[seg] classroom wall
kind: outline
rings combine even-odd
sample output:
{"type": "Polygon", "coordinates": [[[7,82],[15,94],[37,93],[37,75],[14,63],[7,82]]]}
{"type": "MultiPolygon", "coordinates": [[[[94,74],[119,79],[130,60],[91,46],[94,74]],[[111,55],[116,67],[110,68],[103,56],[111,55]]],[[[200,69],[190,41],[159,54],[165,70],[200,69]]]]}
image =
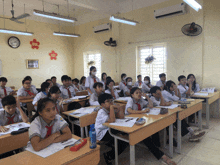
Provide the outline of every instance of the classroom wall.
{"type": "MultiPolygon", "coordinates": [[[[33,80],[32,84],[36,85],[36,87],[40,87],[41,83],[52,76],[56,76],[60,84],[61,80],[60,79],[63,74],[67,74],[72,76],[73,64],[73,47],[71,41],[68,37],[63,37],[53,36],[53,32],[59,30],[58,25],[39,22],[27,20],[27,30],[35,34],[32,36],[26,36],[20,35],[4,34],[0,33],[0,59],[2,62],[2,76],[8,77],[8,82],[7,86],[15,86],[17,90],[22,84],[22,80],[25,76],[30,75],[33,80]],[[20,47],[16,49],[9,47],[7,42],[10,36],[16,36],[20,39],[21,43],[20,47]],[[39,69],[26,69],[26,59],[39,59],[39,69]],[[37,39],[40,43],[39,49],[32,49],[30,43],[33,39],[37,39]],[[50,60],[49,53],[53,50],[58,53],[57,60],[50,60]]],[[[18,24],[8,20],[7,19],[5,25],[7,29],[18,30],[25,31],[25,25],[18,24]]],[[[71,27],[62,27],[61,23],[61,30],[66,31],[66,32],[71,31],[71,27]]],[[[0,28],[4,28],[3,19],[0,23],[0,28]]]]}

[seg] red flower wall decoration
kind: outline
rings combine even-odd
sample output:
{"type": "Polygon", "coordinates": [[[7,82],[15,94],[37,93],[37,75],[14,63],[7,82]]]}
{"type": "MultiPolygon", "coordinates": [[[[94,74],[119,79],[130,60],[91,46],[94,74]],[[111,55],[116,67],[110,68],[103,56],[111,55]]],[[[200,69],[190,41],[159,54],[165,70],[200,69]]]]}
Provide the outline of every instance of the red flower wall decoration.
{"type": "Polygon", "coordinates": [[[51,54],[50,52],[49,54],[52,61],[53,59],[56,60],[57,59],[57,55],[59,54],[55,53],[56,52],[52,50],[51,54]]]}
{"type": "Polygon", "coordinates": [[[32,49],[36,49],[34,48],[39,49],[40,42],[39,42],[35,39],[32,40],[34,41],[30,41],[30,43],[32,47],[32,49]]]}

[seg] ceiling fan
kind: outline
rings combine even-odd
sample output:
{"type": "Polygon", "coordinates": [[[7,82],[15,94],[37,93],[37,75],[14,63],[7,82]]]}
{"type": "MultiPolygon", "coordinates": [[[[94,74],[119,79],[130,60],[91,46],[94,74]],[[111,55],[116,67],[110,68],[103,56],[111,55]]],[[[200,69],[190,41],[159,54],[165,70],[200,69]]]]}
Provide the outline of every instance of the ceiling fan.
{"type": "MultiPolygon", "coordinates": [[[[14,6],[13,1],[13,0],[12,1],[12,8],[11,12],[12,16],[11,18],[6,18],[4,19],[8,19],[17,23],[24,24],[22,23],[25,23],[18,20],[31,16],[29,15],[31,14],[25,13],[19,16],[15,17],[14,18],[14,13],[15,13],[13,9],[14,6]]],[[[3,18],[2,16],[1,18],[3,18]]]]}

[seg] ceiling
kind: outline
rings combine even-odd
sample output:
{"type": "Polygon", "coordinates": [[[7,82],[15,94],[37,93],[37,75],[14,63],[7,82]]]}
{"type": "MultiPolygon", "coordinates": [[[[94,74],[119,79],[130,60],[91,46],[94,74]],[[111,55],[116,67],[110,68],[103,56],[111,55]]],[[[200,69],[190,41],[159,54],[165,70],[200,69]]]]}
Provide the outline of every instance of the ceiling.
{"type": "MultiPolygon", "coordinates": [[[[58,13],[58,4],[59,6],[59,13],[62,15],[69,16],[77,18],[76,26],[78,25],[108,17],[113,14],[116,14],[117,12],[124,13],[137,9],[149,6],[156,4],[161,3],[169,0],[44,0],[42,3],[42,0],[13,0],[15,13],[15,17],[20,15],[24,13],[24,3],[25,5],[25,12],[32,16],[27,18],[29,19],[43,22],[54,23],[56,24],[60,22],[54,20],[36,16],[33,15],[33,9],[43,10],[44,5],[44,11],[58,13]]],[[[4,0],[4,15],[11,18],[11,0],[4,0]]],[[[0,1],[0,15],[3,15],[3,1],[0,1]]],[[[67,23],[63,24],[63,21],[61,25],[71,25],[71,23],[67,23]]],[[[0,21],[4,21],[1,18],[0,21]]]]}

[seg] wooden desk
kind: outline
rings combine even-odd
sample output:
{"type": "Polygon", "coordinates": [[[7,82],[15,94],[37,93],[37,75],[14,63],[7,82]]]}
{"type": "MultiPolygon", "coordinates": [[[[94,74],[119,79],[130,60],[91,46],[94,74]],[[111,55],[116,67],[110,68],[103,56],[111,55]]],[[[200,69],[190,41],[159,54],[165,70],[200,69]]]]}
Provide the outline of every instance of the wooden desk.
{"type": "MultiPolygon", "coordinates": [[[[0,164],[3,165],[52,165],[59,165],[63,164],[67,165],[87,165],[85,164],[92,165],[96,165],[99,163],[100,159],[100,147],[98,144],[96,149],[91,149],[89,147],[89,143],[87,140],[87,144],[80,149],[79,151],[75,152],[71,152],[68,147],[46,158],[43,158],[39,156],[28,151],[25,151],[7,158],[0,160],[0,164]]],[[[74,135],[73,134],[73,138],[78,139],[80,138],[74,135]]]]}
{"type": "Polygon", "coordinates": [[[15,135],[8,134],[1,136],[0,137],[0,154],[1,154],[17,149],[21,148],[26,146],[28,141],[29,141],[29,137],[28,132],[26,132],[21,134],[15,135]]]}
{"type": "Polygon", "coordinates": [[[217,101],[217,117],[219,117],[219,98],[220,92],[213,92],[215,93],[211,93],[207,96],[199,96],[195,95],[191,96],[192,98],[199,99],[203,99],[205,100],[206,112],[206,126],[207,130],[209,128],[210,112],[210,104],[211,104],[216,101],[217,101]]]}
{"type": "Polygon", "coordinates": [[[78,102],[83,108],[85,106],[85,102],[90,99],[89,98],[88,96],[87,98],[83,99],[72,100],[72,102],[67,103],[63,103],[63,110],[66,111],[68,110],[68,105],[73,102],[78,102]]]}
{"type": "Polygon", "coordinates": [[[125,105],[127,104],[127,101],[119,100],[114,100],[114,103],[126,104],[125,105]]]}
{"type": "Polygon", "coordinates": [[[107,123],[102,124],[110,128],[109,132],[115,139],[115,164],[118,165],[118,159],[117,140],[119,139],[123,141],[128,142],[130,145],[130,165],[134,165],[135,163],[135,144],[139,143],[140,142],[154,134],[164,129],[168,126],[169,126],[169,150],[171,158],[173,155],[173,123],[176,122],[176,118],[178,110],[178,108],[171,110],[166,114],[164,115],[160,115],[154,116],[156,115],[138,114],[132,114],[127,116],[132,117],[137,117],[141,118],[141,117],[146,119],[146,123],[143,125],[136,125],[136,124],[132,127],[123,127],[111,125],[107,123]],[[128,134],[128,138],[115,135],[111,133],[111,129],[119,130],[120,131],[128,134]]]}
{"type": "Polygon", "coordinates": [[[20,100],[21,103],[23,103],[27,104],[27,107],[29,122],[32,116],[32,111],[35,110],[34,107],[33,103],[32,105],[33,99],[28,99],[26,100],[20,100]]]}
{"type": "MultiPolygon", "coordinates": [[[[75,123],[73,119],[72,121],[70,117],[72,117],[78,119],[79,119],[79,124],[81,131],[81,136],[83,139],[84,133],[84,126],[85,128],[86,135],[88,138],[88,131],[87,126],[88,126],[95,123],[96,115],[97,117],[97,112],[93,112],[90,114],[85,115],[80,117],[73,115],[69,114],[75,111],[77,110],[74,110],[70,111],[62,112],[63,114],[68,116],[68,119],[69,121],[72,125],[72,133],[74,133],[74,125],[75,123]]],[[[95,108],[99,106],[89,106],[88,108],[94,107],[95,108]]],[[[87,108],[86,106],[85,108],[87,108]]]]}
{"type": "Polygon", "coordinates": [[[202,130],[202,101],[204,100],[198,99],[194,100],[196,101],[191,102],[191,104],[187,104],[187,109],[182,109],[179,107],[178,106],[177,122],[177,152],[180,153],[181,153],[181,121],[188,117],[189,116],[197,112],[199,113],[199,129],[202,130]]]}

